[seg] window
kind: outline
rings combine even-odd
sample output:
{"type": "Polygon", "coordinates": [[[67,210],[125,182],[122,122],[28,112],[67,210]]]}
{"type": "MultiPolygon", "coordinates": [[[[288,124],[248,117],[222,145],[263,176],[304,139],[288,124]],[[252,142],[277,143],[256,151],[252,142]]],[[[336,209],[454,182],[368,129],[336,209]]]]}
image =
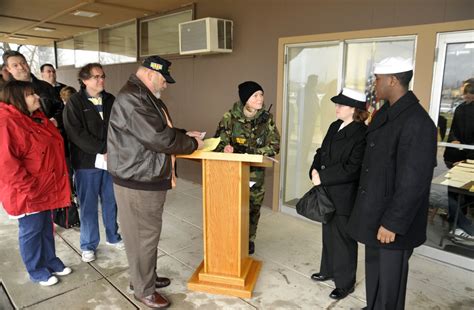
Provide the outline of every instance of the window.
{"type": "Polygon", "coordinates": [[[137,58],[137,45],[136,24],[136,20],[125,24],[109,28],[99,30],[100,40],[100,46],[99,59],[101,64],[110,64],[119,63],[136,62],[137,58]]]}
{"type": "Polygon", "coordinates": [[[38,54],[39,62],[40,66],[45,63],[49,63],[55,65],[54,47],[52,46],[38,46],[38,54]]]}
{"type": "Polygon", "coordinates": [[[82,34],[74,37],[75,61],[75,67],[81,67],[89,63],[99,62],[99,48],[98,31],[97,30],[82,34]]]}
{"type": "Polygon", "coordinates": [[[413,58],[415,42],[415,37],[393,37],[389,38],[356,40],[352,41],[346,41],[346,60],[344,80],[343,86],[365,92],[368,86],[369,82],[373,76],[373,68],[375,63],[379,62],[385,58],[394,55],[405,58],[413,58]]]}
{"type": "Polygon", "coordinates": [[[191,21],[193,17],[193,10],[187,10],[181,12],[162,16],[150,19],[140,21],[140,57],[158,54],[160,55],[173,54],[179,53],[179,35],[178,24],[184,22],[191,21]]]}
{"type": "Polygon", "coordinates": [[[340,42],[327,42],[318,44],[288,46],[287,53],[288,57],[287,72],[287,85],[285,110],[287,117],[287,123],[285,133],[286,144],[285,151],[285,174],[283,204],[294,206],[299,198],[311,187],[308,177],[308,173],[316,148],[321,145],[325,133],[334,119],[334,104],[330,101],[331,97],[337,93],[339,73],[342,62],[340,57],[342,48],[340,42]]]}
{"type": "Polygon", "coordinates": [[[72,65],[74,65],[74,40],[72,39],[56,42],[57,56],[57,63],[58,67],[72,65]]]}

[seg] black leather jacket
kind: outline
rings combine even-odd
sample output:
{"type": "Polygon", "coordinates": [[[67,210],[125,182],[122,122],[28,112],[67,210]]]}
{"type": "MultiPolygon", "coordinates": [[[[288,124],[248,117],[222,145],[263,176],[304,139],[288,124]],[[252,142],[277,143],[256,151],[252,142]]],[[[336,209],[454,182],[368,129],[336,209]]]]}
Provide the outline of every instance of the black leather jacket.
{"type": "Polygon", "coordinates": [[[168,127],[165,113],[169,114],[164,103],[159,99],[138,79],[136,75],[132,74],[127,82],[119,92],[113,105],[109,123],[107,149],[108,157],[107,161],[109,173],[113,176],[114,183],[125,187],[142,190],[166,190],[171,188],[171,173],[172,167],[171,154],[189,154],[196,150],[198,145],[196,140],[186,135],[184,130],[168,127]]]}

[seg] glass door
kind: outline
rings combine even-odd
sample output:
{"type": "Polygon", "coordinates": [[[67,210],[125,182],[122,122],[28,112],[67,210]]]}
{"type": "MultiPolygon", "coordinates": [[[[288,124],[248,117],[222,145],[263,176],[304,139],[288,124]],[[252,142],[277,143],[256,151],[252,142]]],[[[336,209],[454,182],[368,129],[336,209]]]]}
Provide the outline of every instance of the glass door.
{"type": "Polygon", "coordinates": [[[438,249],[457,254],[466,258],[474,259],[474,193],[470,191],[474,185],[474,36],[474,31],[464,31],[438,34],[437,47],[437,57],[435,62],[430,109],[430,114],[438,127],[438,144],[437,163],[432,184],[430,199],[430,214],[428,223],[428,239],[425,245],[438,249]],[[446,177],[449,170],[449,181],[446,177]]]}

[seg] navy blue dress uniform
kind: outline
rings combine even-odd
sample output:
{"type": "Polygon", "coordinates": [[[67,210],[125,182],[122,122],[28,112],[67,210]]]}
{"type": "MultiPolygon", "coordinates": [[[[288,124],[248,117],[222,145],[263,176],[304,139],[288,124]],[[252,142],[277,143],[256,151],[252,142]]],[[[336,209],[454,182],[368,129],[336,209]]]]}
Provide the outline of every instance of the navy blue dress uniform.
{"type": "MultiPolygon", "coordinates": [[[[312,279],[316,281],[324,281],[333,278],[338,291],[331,293],[330,297],[337,299],[343,298],[352,291],[356,280],[357,256],[357,242],[349,236],[346,229],[348,220],[355,202],[363,156],[365,148],[365,135],[367,127],[362,120],[353,121],[342,128],[343,120],[339,119],[331,124],[321,146],[316,152],[309,174],[311,180],[313,168],[318,171],[322,186],[324,186],[336,209],[335,215],[328,224],[323,224],[323,248],[319,273],[313,274],[312,279]]],[[[332,102],[357,108],[365,111],[365,94],[345,88],[338,96],[331,98],[332,102]]]]}
{"type": "MultiPolygon", "coordinates": [[[[420,104],[414,93],[403,88],[405,93],[394,103],[387,102],[375,115],[367,130],[367,141],[357,198],[348,225],[350,235],[358,241],[366,245],[366,279],[367,309],[404,309],[407,277],[408,273],[408,261],[414,249],[425,242],[430,188],[434,168],[436,164],[436,148],[437,134],[436,127],[428,114],[420,104]],[[394,242],[384,243],[376,239],[380,226],[395,234],[394,242]]],[[[376,65],[375,75],[393,75],[400,72],[412,74],[411,60],[405,60],[397,58],[389,58],[376,65]]]]}

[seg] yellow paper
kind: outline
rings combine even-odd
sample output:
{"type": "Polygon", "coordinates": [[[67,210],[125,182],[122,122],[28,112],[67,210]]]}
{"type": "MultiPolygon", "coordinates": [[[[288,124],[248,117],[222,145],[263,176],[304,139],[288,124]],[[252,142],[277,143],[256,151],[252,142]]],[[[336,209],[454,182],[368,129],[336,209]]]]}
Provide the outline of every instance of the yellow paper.
{"type": "Polygon", "coordinates": [[[200,150],[203,151],[212,151],[217,147],[220,142],[220,137],[216,138],[212,138],[206,139],[204,141],[204,147],[200,150]]]}

